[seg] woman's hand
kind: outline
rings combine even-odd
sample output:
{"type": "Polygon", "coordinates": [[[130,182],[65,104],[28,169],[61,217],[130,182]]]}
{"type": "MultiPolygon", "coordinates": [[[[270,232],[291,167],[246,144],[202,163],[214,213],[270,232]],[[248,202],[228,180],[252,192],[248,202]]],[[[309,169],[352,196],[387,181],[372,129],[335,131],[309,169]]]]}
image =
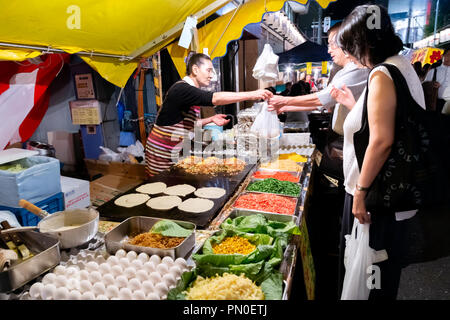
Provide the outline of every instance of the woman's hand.
{"type": "Polygon", "coordinates": [[[282,107],[287,105],[288,101],[287,97],[282,96],[278,95],[272,95],[274,96],[270,98],[268,102],[268,110],[271,111],[277,110],[281,108],[282,107]]]}
{"type": "Polygon", "coordinates": [[[213,116],[209,119],[217,125],[219,126],[223,126],[229,123],[230,121],[230,119],[226,120],[227,115],[223,114],[217,114],[213,116]]]}
{"type": "Polygon", "coordinates": [[[274,111],[278,112],[277,113],[277,114],[281,114],[281,113],[285,112],[284,109],[284,107],[276,107],[272,105],[269,104],[268,106],[268,110],[269,112],[274,111]]]}
{"type": "Polygon", "coordinates": [[[263,89],[259,89],[252,92],[252,99],[250,100],[266,100],[270,99],[273,95],[273,93],[268,90],[263,89]]]}
{"type": "Polygon", "coordinates": [[[360,191],[356,190],[355,193],[353,200],[353,204],[352,211],[354,216],[358,219],[361,224],[367,223],[371,223],[370,215],[367,212],[364,200],[365,198],[365,193],[364,191],[360,191]]]}
{"type": "Polygon", "coordinates": [[[335,99],[337,102],[342,104],[351,110],[356,103],[356,101],[350,89],[344,84],[342,87],[342,90],[335,87],[334,86],[330,92],[330,94],[334,100],[335,99]]]}

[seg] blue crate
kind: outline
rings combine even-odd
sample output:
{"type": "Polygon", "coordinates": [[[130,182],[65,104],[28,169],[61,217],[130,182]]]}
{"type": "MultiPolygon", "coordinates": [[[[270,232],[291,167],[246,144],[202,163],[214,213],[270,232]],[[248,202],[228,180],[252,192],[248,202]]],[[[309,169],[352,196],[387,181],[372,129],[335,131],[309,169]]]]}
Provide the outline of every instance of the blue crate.
{"type": "MultiPolygon", "coordinates": [[[[22,208],[15,208],[3,206],[0,206],[0,210],[6,210],[10,211],[15,214],[17,218],[22,226],[36,226],[41,219],[27,210],[22,208]]],[[[50,213],[55,213],[55,212],[64,210],[64,195],[62,192],[41,201],[35,203],[36,206],[50,213]]]]}

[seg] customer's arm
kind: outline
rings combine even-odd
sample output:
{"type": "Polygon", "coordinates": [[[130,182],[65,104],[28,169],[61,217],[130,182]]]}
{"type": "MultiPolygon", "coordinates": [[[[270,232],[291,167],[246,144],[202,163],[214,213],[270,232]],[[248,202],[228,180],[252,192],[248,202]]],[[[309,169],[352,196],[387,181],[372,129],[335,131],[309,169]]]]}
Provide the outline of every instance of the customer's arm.
{"type": "MultiPolygon", "coordinates": [[[[390,78],[381,71],[373,73],[369,88],[368,100],[367,104],[370,135],[368,146],[365,154],[360,176],[359,175],[358,184],[363,187],[369,187],[372,183],[386,161],[390,152],[394,139],[396,103],[396,95],[394,83],[390,78]]],[[[365,191],[355,191],[353,206],[353,213],[358,220],[362,223],[370,222],[370,218],[367,213],[364,201],[365,195],[365,191]]]]}
{"type": "Polygon", "coordinates": [[[301,108],[290,110],[283,110],[286,111],[309,111],[303,108],[306,107],[313,107],[312,110],[315,110],[317,106],[321,106],[322,104],[318,97],[316,93],[305,95],[291,97],[287,97],[275,95],[269,100],[269,105],[273,107],[272,111],[273,110],[277,110],[285,106],[289,106],[293,107],[296,106],[301,108]]]}
{"type": "Polygon", "coordinates": [[[266,100],[272,97],[274,95],[270,91],[263,89],[258,90],[245,92],[214,92],[213,94],[212,101],[213,105],[224,105],[237,102],[251,100],[266,100]]]}

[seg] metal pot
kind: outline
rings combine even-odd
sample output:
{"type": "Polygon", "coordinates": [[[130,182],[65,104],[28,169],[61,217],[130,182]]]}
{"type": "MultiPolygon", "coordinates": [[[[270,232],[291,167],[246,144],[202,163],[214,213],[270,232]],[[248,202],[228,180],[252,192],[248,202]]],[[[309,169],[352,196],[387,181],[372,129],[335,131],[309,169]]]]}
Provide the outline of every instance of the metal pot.
{"type": "Polygon", "coordinates": [[[51,214],[27,201],[23,199],[19,201],[19,206],[26,209],[36,215],[42,218],[36,227],[30,227],[14,228],[3,231],[3,232],[35,229],[39,229],[40,232],[56,236],[60,242],[60,248],[65,249],[79,246],[91,240],[98,233],[99,211],[92,209],[76,209],[61,211],[51,214]]]}
{"type": "Polygon", "coordinates": [[[34,150],[39,152],[39,155],[47,156],[51,157],[55,157],[55,148],[51,145],[44,143],[36,141],[28,141],[26,145],[26,149],[30,150],[34,150]]]}

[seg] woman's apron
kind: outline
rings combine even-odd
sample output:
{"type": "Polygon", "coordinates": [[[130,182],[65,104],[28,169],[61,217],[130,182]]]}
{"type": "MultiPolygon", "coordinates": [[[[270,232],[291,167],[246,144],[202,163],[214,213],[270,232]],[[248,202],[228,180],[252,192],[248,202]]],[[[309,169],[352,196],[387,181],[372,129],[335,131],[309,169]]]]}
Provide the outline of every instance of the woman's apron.
{"type": "Polygon", "coordinates": [[[146,172],[149,177],[157,174],[162,171],[169,169],[174,163],[173,159],[177,159],[182,148],[184,138],[194,129],[195,123],[200,116],[200,106],[192,106],[188,112],[184,114],[184,119],[175,125],[169,126],[159,126],[155,123],[147,139],[145,154],[146,172]]]}

